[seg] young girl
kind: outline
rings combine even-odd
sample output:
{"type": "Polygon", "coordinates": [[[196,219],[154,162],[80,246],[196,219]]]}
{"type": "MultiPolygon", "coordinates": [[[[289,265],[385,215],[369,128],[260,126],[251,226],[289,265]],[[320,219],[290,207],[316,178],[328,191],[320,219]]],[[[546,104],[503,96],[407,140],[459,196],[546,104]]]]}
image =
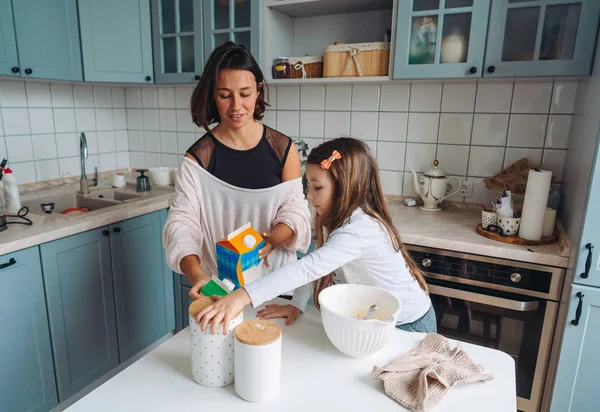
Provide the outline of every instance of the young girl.
{"type": "Polygon", "coordinates": [[[212,319],[211,333],[216,333],[218,325],[223,320],[223,334],[227,331],[230,320],[248,303],[256,307],[288,290],[313,282],[313,297],[315,305],[319,309],[318,296],[323,289],[333,284],[333,271],[337,270],[343,281],[350,283],[361,283],[381,287],[393,293],[402,303],[402,309],[398,319],[397,327],[404,330],[432,333],[436,331],[435,315],[422,274],[404,247],[385,204],[376,161],[365,143],[351,138],[340,138],[326,142],[313,149],[307,160],[306,174],[309,185],[308,198],[315,210],[315,228],[318,249],[303,258],[282,267],[216,301],[198,314],[196,319],[204,332],[212,319]]]}

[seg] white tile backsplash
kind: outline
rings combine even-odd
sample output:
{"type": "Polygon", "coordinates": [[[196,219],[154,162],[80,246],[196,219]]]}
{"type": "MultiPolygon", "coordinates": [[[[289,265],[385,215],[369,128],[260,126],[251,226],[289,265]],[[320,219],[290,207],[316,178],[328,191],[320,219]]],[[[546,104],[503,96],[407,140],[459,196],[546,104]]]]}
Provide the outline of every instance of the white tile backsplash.
{"type": "Polygon", "coordinates": [[[466,145],[470,144],[473,121],[473,114],[447,113],[441,113],[440,117],[439,134],[438,142],[446,144],[457,144],[466,145]]]}
{"type": "Polygon", "coordinates": [[[473,113],[474,109],[477,87],[476,83],[457,84],[453,83],[443,84],[441,112],[460,113],[473,113]]]}
{"type": "MultiPolygon", "coordinates": [[[[495,81],[434,83],[350,84],[270,87],[271,106],[265,114],[263,122],[295,139],[302,138],[313,148],[325,140],[346,135],[364,139],[379,161],[385,193],[413,195],[411,167],[422,173],[437,158],[446,173],[474,180],[478,187],[467,201],[479,201],[487,195],[481,179],[497,172],[522,157],[529,157],[534,163],[552,169],[557,179],[561,179],[578,83],[568,80],[554,82],[495,81]]],[[[177,167],[183,154],[204,132],[191,122],[189,107],[193,86],[171,86],[137,85],[118,87],[11,80],[1,80],[0,85],[0,155],[9,155],[9,165],[19,172],[19,182],[40,180],[79,173],[79,132],[86,132],[90,157],[86,163],[89,171],[96,165],[103,170],[126,166],[139,167],[166,166],[177,167]]]]}
{"type": "MultiPolygon", "coordinates": [[[[352,86],[346,85],[339,85],[329,86],[329,84],[326,88],[326,102],[325,109],[330,110],[349,111],[351,108],[351,102],[352,86]]],[[[278,89],[278,100],[280,99],[279,88],[278,89]]]]}
{"type": "Polygon", "coordinates": [[[478,113],[510,113],[513,91],[513,83],[479,83],[477,89],[475,112],[478,113]]]}
{"type": "Polygon", "coordinates": [[[439,119],[441,113],[409,113],[408,118],[408,124],[407,141],[411,142],[428,143],[436,143],[438,139],[439,119]]]}
{"type": "Polygon", "coordinates": [[[300,110],[308,110],[323,111],[325,107],[325,86],[302,86],[300,93],[300,110]]]}
{"type": "Polygon", "coordinates": [[[549,82],[541,82],[523,83],[519,82],[515,84],[511,112],[514,113],[548,113],[549,111],[551,97],[552,93],[553,83],[549,82]]]}
{"type": "Polygon", "coordinates": [[[371,111],[375,112],[379,110],[380,94],[380,85],[354,85],[352,91],[352,111],[371,111]]]}
{"type": "Polygon", "coordinates": [[[406,141],[408,122],[408,113],[398,112],[379,112],[379,120],[378,141],[391,141],[402,142],[406,141]]]}
{"type": "Polygon", "coordinates": [[[385,85],[381,87],[380,98],[380,111],[390,111],[405,112],[409,110],[410,85],[403,84],[401,85],[385,85]]]}
{"type": "Polygon", "coordinates": [[[492,114],[476,113],[474,117],[472,136],[471,144],[481,146],[506,146],[509,118],[510,115],[506,114],[492,114]]]}
{"type": "Polygon", "coordinates": [[[277,110],[300,110],[300,86],[283,86],[278,88],[277,95],[278,95],[277,104],[277,110]]]}
{"type": "Polygon", "coordinates": [[[300,137],[313,138],[323,138],[324,133],[325,115],[325,111],[300,111],[300,137]]]}
{"type": "Polygon", "coordinates": [[[27,81],[26,86],[28,107],[45,108],[52,108],[52,100],[50,90],[50,86],[48,83],[28,82],[27,81]]]}
{"type": "Polygon", "coordinates": [[[351,126],[350,135],[353,137],[371,141],[377,141],[378,119],[378,112],[351,112],[351,126]]]}
{"type": "Polygon", "coordinates": [[[507,146],[512,147],[521,147],[540,148],[544,147],[548,115],[513,114],[510,118],[508,133],[508,137],[507,146]]]}
{"type": "Polygon", "coordinates": [[[406,143],[384,142],[377,142],[377,161],[380,168],[385,170],[396,171],[403,171],[404,169],[406,143]]]}
{"type": "Polygon", "coordinates": [[[442,89],[442,84],[413,84],[411,87],[409,111],[413,112],[440,112],[442,89]]]}

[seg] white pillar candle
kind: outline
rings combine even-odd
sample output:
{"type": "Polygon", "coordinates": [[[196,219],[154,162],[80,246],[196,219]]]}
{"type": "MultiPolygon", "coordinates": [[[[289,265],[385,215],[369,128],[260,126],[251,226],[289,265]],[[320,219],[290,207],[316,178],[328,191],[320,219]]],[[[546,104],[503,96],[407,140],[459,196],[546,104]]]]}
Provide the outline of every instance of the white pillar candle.
{"type": "Polygon", "coordinates": [[[545,237],[553,236],[555,223],[556,215],[557,211],[551,208],[547,208],[545,214],[543,225],[543,229],[542,236],[545,237]]]}
{"type": "Polygon", "coordinates": [[[518,235],[522,238],[528,240],[536,241],[542,239],[543,226],[550,188],[552,173],[551,171],[537,169],[533,169],[529,171],[524,201],[520,227],[518,235]]]}
{"type": "Polygon", "coordinates": [[[247,320],[235,329],[234,349],[235,360],[234,364],[235,372],[235,391],[243,399],[250,402],[269,402],[278,396],[280,388],[281,366],[281,328],[276,324],[267,320],[247,320]]]}

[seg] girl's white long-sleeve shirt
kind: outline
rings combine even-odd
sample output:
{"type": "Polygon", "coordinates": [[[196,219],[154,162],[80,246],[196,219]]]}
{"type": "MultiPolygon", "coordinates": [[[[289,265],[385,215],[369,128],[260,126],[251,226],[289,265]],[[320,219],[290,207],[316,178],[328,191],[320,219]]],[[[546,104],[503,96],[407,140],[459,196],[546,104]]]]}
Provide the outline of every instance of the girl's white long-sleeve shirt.
{"type": "Polygon", "coordinates": [[[429,310],[431,303],[429,296],[420,287],[417,281],[413,278],[401,253],[394,250],[389,234],[384,226],[359,208],[352,213],[348,221],[341,227],[332,232],[324,245],[310,254],[264,276],[252,283],[244,286],[251,299],[254,308],[284,292],[307,284],[337,270],[336,274],[345,282],[366,284],[381,287],[394,294],[403,305],[398,320],[398,324],[410,323],[420,318],[429,310]]]}
{"type": "MultiPolygon", "coordinates": [[[[197,255],[200,259],[202,269],[209,275],[217,275],[216,243],[249,221],[259,233],[268,232],[279,223],[284,223],[294,231],[294,235],[280,247],[272,251],[268,258],[270,268],[263,267],[263,273],[269,272],[297,259],[296,254],[297,249],[305,253],[310,244],[311,231],[308,204],[304,196],[301,178],[288,181],[266,189],[246,189],[231,185],[215,177],[191,159],[183,157],[176,177],[175,196],[163,232],[163,240],[168,266],[177,273],[181,273],[180,262],[186,255],[197,255]]],[[[310,287],[305,287],[295,292],[292,304],[303,309],[310,295],[310,287]]]]}

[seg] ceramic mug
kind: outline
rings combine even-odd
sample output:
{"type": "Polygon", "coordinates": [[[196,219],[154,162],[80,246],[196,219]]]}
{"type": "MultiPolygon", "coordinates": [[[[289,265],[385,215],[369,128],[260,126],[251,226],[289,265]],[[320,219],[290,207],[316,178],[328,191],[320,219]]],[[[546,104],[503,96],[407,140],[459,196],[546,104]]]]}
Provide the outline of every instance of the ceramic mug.
{"type": "Polygon", "coordinates": [[[482,219],[481,223],[484,230],[488,230],[490,226],[491,225],[495,226],[498,225],[498,216],[494,209],[483,209],[482,212],[482,219]]]}
{"type": "Polygon", "coordinates": [[[125,187],[126,185],[126,175],[123,173],[114,173],[112,177],[112,186],[118,188],[125,187]]]}
{"type": "Polygon", "coordinates": [[[512,236],[517,234],[519,229],[521,218],[498,216],[498,224],[501,228],[504,236],[512,236]]]}

